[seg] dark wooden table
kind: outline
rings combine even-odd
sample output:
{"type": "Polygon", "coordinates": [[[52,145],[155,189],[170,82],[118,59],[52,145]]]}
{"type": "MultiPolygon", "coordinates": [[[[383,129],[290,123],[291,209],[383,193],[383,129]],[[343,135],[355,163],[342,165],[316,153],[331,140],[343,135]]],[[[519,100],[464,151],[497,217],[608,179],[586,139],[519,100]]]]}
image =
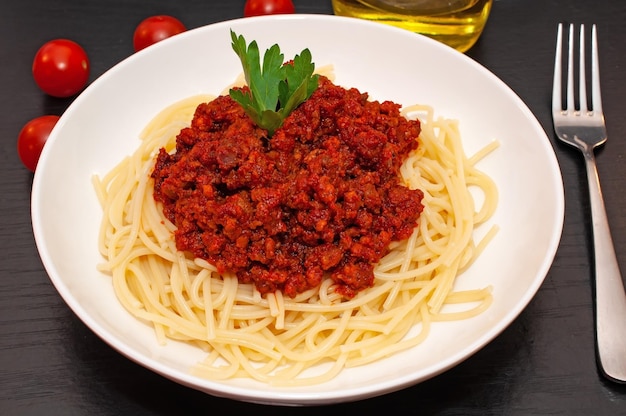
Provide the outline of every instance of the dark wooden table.
{"type": "MultiPolygon", "coordinates": [[[[30,194],[32,175],[21,165],[16,152],[16,137],[24,122],[43,114],[61,114],[72,99],[53,99],[41,94],[29,73],[33,56],[40,45],[51,38],[64,37],[79,41],[89,53],[92,65],[92,80],[132,53],[132,34],[137,22],[152,14],[175,15],[191,28],[242,16],[244,0],[141,1],[137,0],[22,0],[1,2],[0,13],[0,195],[0,414],[118,415],[213,414],[219,413],[292,414],[293,409],[249,404],[214,397],[177,385],[127,360],[99,339],[73,314],[53,288],[38,257],[30,222],[30,194]]],[[[581,154],[553,140],[553,145],[562,169],[566,200],[565,224],[561,244],[552,267],[536,297],[508,329],[478,353],[442,375],[413,387],[369,400],[332,406],[331,410],[352,412],[369,411],[372,407],[423,414],[452,415],[492,414],[515,415],[548,414],[579,415],[626,415],[626,386],[607,382],[597,370],[594,356],[593,265],[588,193],[581,154]]],[[[600,176],[621,269],[626,271],[626,193],[623,186],[626,175],[626,100],[626,3],[621,0],[496,0],[487,27],[480,41],[468,54],[496,74],[521,96],[553,139],[550,106],[554,42],[557,22],[599,24],[603,98],[610,139],[597,154],[600,176]]],[[[294,0],[298,13],[333,13],[329,0],[294,0]]],[[[301,414],[316,414],[327,409],[303,408],[301,414]]]]}

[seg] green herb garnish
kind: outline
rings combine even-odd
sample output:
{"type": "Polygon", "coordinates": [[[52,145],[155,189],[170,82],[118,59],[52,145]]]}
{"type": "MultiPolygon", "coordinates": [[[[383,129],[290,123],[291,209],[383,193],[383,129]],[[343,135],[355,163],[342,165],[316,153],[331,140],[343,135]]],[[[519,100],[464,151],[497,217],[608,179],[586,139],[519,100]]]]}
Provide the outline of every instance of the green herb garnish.
{"type": "Polygon", "coordinates": [[[239,103],[258,126],[267,130],[270,137],[280,127],[287,116],[304,101],[308,99],[318,86],[318,75],[313,75],[315,67],[309,50],[305,49],[289,63],[285,64],[284,57],[276,43],[266,51],[263,58],[263,66],[261,67],[259,48],[255,40],[247,46],[243,35],[238,36],[231,29],[232,46],[242,62],[245,79],[250,92],[239,89],[231,89],[229,93],[232,99],[239,103]]]}

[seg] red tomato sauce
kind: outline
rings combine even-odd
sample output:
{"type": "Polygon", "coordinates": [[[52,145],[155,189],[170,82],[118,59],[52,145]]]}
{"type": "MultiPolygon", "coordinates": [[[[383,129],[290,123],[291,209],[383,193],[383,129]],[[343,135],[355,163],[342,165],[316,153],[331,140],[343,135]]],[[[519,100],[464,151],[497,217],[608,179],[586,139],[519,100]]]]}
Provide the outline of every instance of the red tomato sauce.
{"type": "Polygon", "coordinates": [[[320,77],[319,86],[310,98],[291,113],[271,138],[251,121],[242,108],[227,95],[198,106],[190,126],[177,135],[176,150],[171,155],[161,148],[154,169],[154,198],[163,204],[164,215],[177,226],[174,236],[178,250],[186,251],[213,264],[220,273],[234,273],[241,283],[253,283],[262,294],[279,290],[291,297],[319,285],[324,278],[331,278],[337,285],[337,291],[346,298],[351,298],[361,290],[372,286],[374,281],[373,267],[388,251],[389,243],[410,237],[423,208],[421,191],[409,189],[400,183],[399,168],[409,153],[418,147],[417,139],[421,129],[419,121],[407,119],[400,114],[400,106],[392,102],[368,101],[368,94],[337,86],[324,77],[320,77]]]}

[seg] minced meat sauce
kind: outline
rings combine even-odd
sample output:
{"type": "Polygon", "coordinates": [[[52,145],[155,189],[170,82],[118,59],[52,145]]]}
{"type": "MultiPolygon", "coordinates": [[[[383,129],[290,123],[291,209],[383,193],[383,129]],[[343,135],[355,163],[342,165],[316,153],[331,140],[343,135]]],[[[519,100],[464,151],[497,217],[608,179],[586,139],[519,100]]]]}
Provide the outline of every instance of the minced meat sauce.
{"type": "Polygon", "coordinates": [[[164,215],[177,226],[175,241],[178,249],[208,261],[222,273],[235,273],[241,283],[253,283],[262,294],[279,290],[290,297],[319,285],[324,278],[331,278],[337,285],[337,291],[346,298],[351,298],[359,291],[373,285],[375,264],[386,254],[390,242],[410,237],[422,210],[422,191],[409,189],[400,184],[398,170],[410,151],[416,148],[420,122],[404,119],[396,103],[369,101],[367,94],[337,86],[324,77],[320,77],[319,86],[310,98],[291,113],[271,138],[247,116],[241,106],[226,95],[197,107],[191,126],[182,130],[177,137],[176,150],[172,155],[161,149],[154,168],[154,198],[163,204],[164,215]]]}

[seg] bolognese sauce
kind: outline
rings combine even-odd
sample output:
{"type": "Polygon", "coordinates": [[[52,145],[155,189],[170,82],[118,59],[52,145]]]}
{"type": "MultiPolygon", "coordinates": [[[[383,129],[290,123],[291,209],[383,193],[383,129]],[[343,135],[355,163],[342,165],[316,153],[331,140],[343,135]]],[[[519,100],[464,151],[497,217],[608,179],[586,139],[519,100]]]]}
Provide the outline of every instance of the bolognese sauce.
{"type": "Polygon", "coordinates": [[[212,263],[220,273],[234,273],[241,283],[252,283],[263,294],[279,290],[291,297],[318,286],[324,278],[332,278],[339,294],[350,299],[361,290],[373,286],[374,266],[388,251],[389,243],[409,238],[423,209],[421,191],[410,189],[400,183],[399,168],[410,152],[417,148],[420,122],[404,118],[397,103],[370,101],[368,95],[355,89],[344,89],[320,75],[319,86],[312,96],[291,113],[271,138],[247,116],[242,107],[226,95],[198,106],[190,126],[180,131],[173,154],[161,149],[152,174],[154,181],[154,198],[162,204],[165,217],[177,226],[174,235],[177,249],[212,263]]]}

